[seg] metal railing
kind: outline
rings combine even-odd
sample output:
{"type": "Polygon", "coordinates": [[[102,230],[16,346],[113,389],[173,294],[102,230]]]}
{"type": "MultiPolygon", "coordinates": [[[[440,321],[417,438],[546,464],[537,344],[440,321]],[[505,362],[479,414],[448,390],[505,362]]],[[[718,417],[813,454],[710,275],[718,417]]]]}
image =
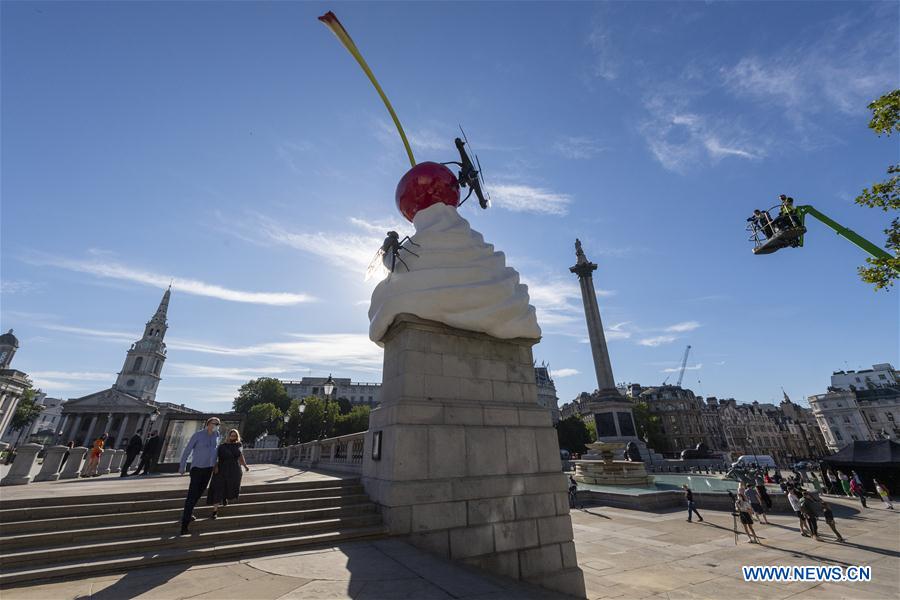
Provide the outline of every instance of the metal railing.
{"type": "Polygon", "coordinates": [[[366,432],[357,433],[278,448],[256,448],[244,449],[245,460],[252,464],[271,463],[344,472],[361,473],[366,432]]]}

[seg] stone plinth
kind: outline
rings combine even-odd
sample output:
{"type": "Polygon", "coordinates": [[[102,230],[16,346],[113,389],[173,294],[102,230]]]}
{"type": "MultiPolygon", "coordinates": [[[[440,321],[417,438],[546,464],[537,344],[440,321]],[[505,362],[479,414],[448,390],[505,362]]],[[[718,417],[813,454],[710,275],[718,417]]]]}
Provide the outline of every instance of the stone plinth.
{"type": "Polygon", "coordinates": [[[538,406],[531,348],[535,339],[502,340],[483,334],[461,330],[401,314],[383,338],[385,349],[381,405],[371,412],[363,465],[363,482],[370,497],[379,504],[386,524],[394,535],[407,535],[412,543],[433,553],[518,579],[584,598],[584,577],[577,564],[568,501],[566,480],[561,468],[557,438],[548,410],[538,406]],[[380,460],[372,457],[380,438],[380,460]]]}
{"type": "Polygon", "coordinates": [[[88,450],[86,447],[75,447],[70,450],[68,459],[66,461],[60,474],[59,479],[68,479],[77,478],[79,475],[83,460],[88,450]]]}
{"type": "Polygon", "coordinates": [[[34,478],[34,482],[47,481],[53,481],[58,480],[61,461],[68,447],[59,445],[48,448],[45,453],[43,463],[40,471],[34,478]]]}
{"type": "Polygon", "coordinates": [[[0,485],[21,485],[28,484],[31,480],[30,473],[38,453],[42,449],[42,445],[30,443],[17,447],[14,461],[5,477],[0,481],[0,485]]]}

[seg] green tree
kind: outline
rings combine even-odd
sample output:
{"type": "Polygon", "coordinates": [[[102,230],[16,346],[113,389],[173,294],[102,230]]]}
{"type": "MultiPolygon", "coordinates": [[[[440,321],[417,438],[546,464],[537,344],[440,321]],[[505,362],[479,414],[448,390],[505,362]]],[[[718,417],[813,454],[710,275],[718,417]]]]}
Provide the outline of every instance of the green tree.
{"type": "Polygon", "coordinates": [[[346,414],[339,415],[335,424],[334,432],[333,436],[339,436],[366,431],[368,427],[370,411],[370,407],[366,405],[355,406],[346,414]]]}
{"type": "Polygon", "coordinates": [[[595,421],[591,420],[586,423],[591,442],[596,442],[598,438],[598,435],[595,421]]]}
{"type": "Polygon", "coordinates": [[[252,441],[266,430],[271,434],[277,434],[281,429],[283,425],[283,413],[274,403],[263,403],[252,406],[247,414],[244,426],[244,435],[248,441],[252,441]]]}
{"type": "Polygon", "coordinates": [[[273,378],[259,378],[242,385],[237,396],[233,402],[233,411],[247,416],[254,405],[270,403],[283,413],[290,408],[291,400],[280,380],[273,378]]]}
{"type": "Polygon", "coordinates": [[[556,426],[558,438],[559,448],[582,454],[587,450],[586,445],[592,442],[588,428],[584,421],[580,417],[572,416],[558,422],[556,426]]]}
{"type": "Polygon", "coordinates": [[[315,397],[309,397],[304,400],[305,409],[299,419],[298,432],[298,442],[303,443],[318,439],[323,429],[325,411],[324,402],[322,399],[315,397]]]}
{"type": "Polygon", "coordinates": [[[349,414],[353,408],[351,401],[344,397],[337,398],[337,403],[339,407],[339,414],[344,415],[349,414]]]}
{"type": "Polygon", "coordinates": [[[652,448],[659,448],[664,447],[665,443],[664,437],[661,430],[661,424],[660,417],[651,412],[647,403],[643,401],[634,402],[633,411],[633,415],[639,436],[652,448]]]}
{"type": "MultiPolygon", "coordinates": [[[[894,217],[889,228],[884,230],[887,237],[886,248],[893,253],[893,257],[879,258],[870,257],[865,260],[871,266],[858,268],[861,279],[874,285],[875,290],[890,289],[900,274],[900,219],[894,217]]],[[[864,189],[855,201],[859,205],[874,208],[879,208],[884,212],[900,210],[900,164],[893,164],[887,168],[888,179],[864,189]]],[[[867,105],[874,115],[868,125],[879,137],[883,134],[889,136],[900,131],[900,90],[894,90],[867,105]]]]}
{"type": "Polygon", "coordinates": [[[29,385],[24,391],[17,405],[9,426],[14,430],[18,430],[31,425],[44,409],[44,406],[36,402],[35,397],[37,392],[29,385]]]}

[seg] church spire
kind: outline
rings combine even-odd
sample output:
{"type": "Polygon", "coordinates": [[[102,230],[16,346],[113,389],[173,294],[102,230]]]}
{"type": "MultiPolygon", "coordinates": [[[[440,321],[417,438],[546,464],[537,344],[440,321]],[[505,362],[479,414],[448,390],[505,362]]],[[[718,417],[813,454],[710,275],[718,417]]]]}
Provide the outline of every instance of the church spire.
{"type": "Polygon", "coordinates": [[[168,327],[167,320],[167,312],[171,294],[171,284],[165,291],[158,307],[152,318],[146,323],[144,332],[141,338],[133,344],[127,353],[123,367],[118,376],[117,381],[114,387],[142,399],[150,402],[154,401],[160,378],[161,369],[166,358],[166,346],[164,339],[168,327]]]}
{"type": "Polygon", "coordinates": [[[151,321],[164,324],[166,323],[167,312],[171,294],[171,283],[164,293],[158,308],[151,321]]]}

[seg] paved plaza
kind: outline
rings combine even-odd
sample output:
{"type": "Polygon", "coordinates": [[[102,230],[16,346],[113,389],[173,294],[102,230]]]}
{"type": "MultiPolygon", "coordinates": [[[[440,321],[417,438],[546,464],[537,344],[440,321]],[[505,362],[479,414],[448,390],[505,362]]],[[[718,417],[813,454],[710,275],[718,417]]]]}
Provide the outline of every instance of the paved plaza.
{"type": "MultiPolygon", "coordinates": [[[[900,598],[900,515],[874,500],[862,513],[857,502],[837,499],[832,502],[845,543],[837,543],[825,526],[821,543],[800,536],[795,518],[785,515],[772,516],[770,525],[756,525],[763,545],[750,545],[742,534],[735,545],[731,513],[703,511],[705,523],[686,523],[684,511],[646,512],[592,505],[572,512],[579,566],[584,570],[589,598],[653,598],[659,600],[711,598],[752,598],[881,599],[900,598]],[[741,565],[871,565],[874,579],[869,583],[744,583],[740,575],[741,565]]],[[[553,599],[561,596],[513,580],[494,576],[429,555],[397,539],[344,543],[331,547],[228,562],[142,569],[125,574],[91,577],[88,572],[83,579],[3,590],[3,600],[121,599],[125,598],[273,600],[333,598],[374,599],[405,598],[422,599],[475,598],[487,600],[540,598],[553,599]]],[[[173,475],[121,480],[114,476],[4,488],[3,498],[32,496],[36,494],[93,494],[102,499],[104,492],[185,487],[188,481],[173,475]]],[[[318,480],[328,475],[272,465],[254,465],[246,483],[318,480]]]]}

